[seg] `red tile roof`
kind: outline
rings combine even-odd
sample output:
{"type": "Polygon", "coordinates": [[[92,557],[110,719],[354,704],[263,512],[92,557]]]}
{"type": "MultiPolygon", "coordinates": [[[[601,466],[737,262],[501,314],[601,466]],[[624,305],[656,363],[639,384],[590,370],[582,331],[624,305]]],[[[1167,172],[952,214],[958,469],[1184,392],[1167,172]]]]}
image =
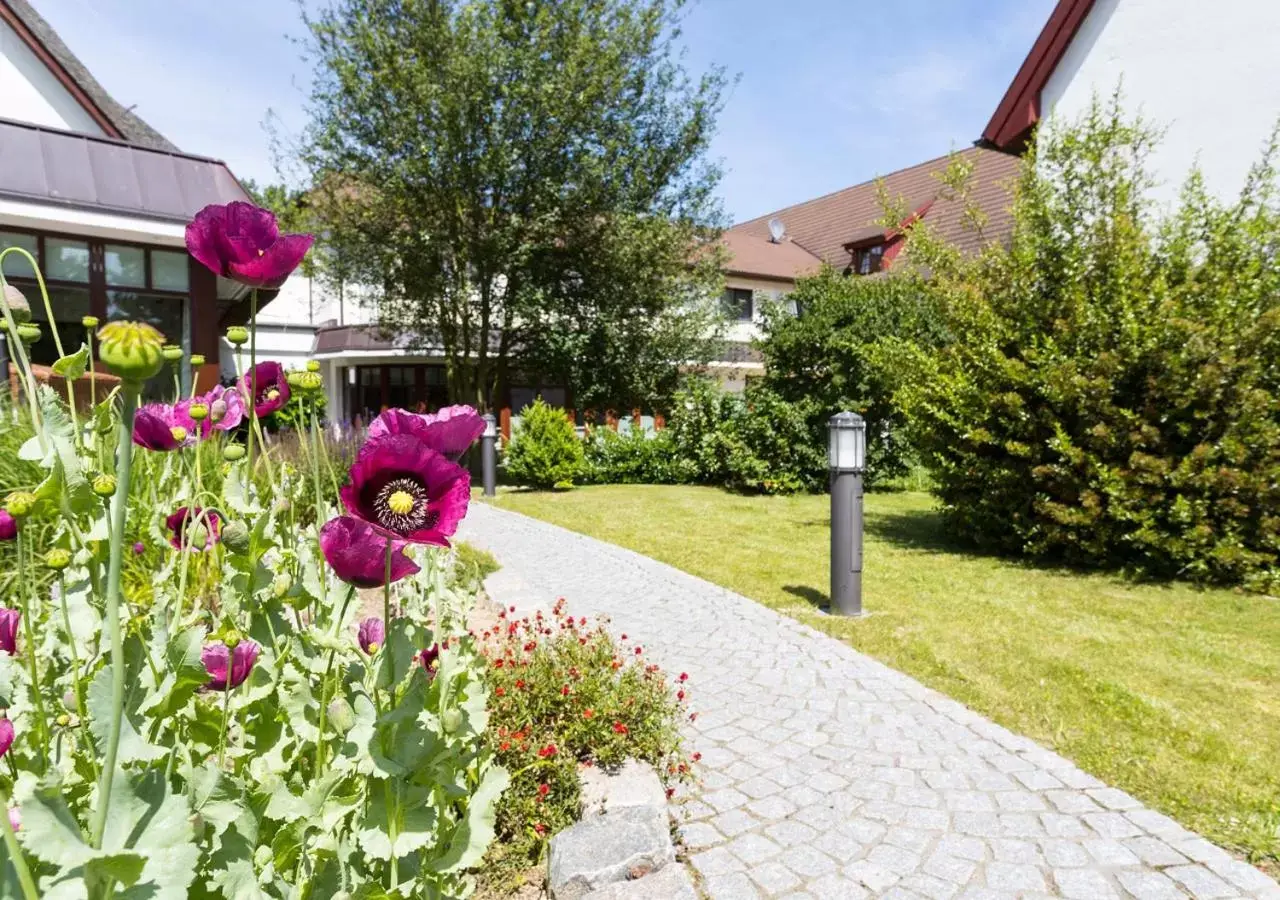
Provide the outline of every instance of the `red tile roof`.
{"type": "MultiPolygon", "coordinates": [[[[907,211],[925,210],[923,218],[938,233],[967,252],[977,251],[982,243],[1006,239],[1011,225],[1010,209],[1011,187],[1020,163],[1020,158],[981,147],[971,147],[955,154],[973,165],[970,197],[987,215],[988,220],[982,237],[966,228],[963,205],[948,196],[937,176],[946,170],[951,157],[944,156],[883,176],[882,180],[891,198],[904,200],[907,211]]],[[[748,238],[761,239],[768,244],[769,220],[776,217],[782,221],[790,245],[843,270],[851,264],[851,254],[845,244],[864,240],[885,230],[877,221],[883,216],[875,179],[735,225],[724,233],[724,240],[749,246],[748,238]]],[[[729,271],[747,268],[730,264],[729,271]]],[[[737,274],[763,274],[740,270],[737,274]]]]}
{"type": "Polygon", "coordinates": [[[726,273],[773,280],[793,281],[797,278],[817,272],[823,262],[818,257],[786,238],[776,243],[769,239],[766,226],[766,235],[762,237],[736,228],[726,231],[722,237],[722,242],[728,254],[724,267],[726,273]]]}

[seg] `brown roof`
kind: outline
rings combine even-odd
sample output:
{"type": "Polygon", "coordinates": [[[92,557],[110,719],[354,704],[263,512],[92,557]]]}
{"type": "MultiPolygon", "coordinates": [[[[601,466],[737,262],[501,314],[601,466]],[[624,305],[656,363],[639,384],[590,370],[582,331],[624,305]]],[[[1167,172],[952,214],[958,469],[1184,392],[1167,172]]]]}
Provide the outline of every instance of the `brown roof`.
{"type": "Polygon", "coordinates": [[[802,276],[812,274],[820,268],[822,260],[787,238],[775,243],[766,236],[762,237],[736,228],[726,231],[722,236],[721,242],[728,254],[723,268],[727,273],[769,279],[792,281],[802,276]]]}
{"type": "MultiPolygon", "coordinates": [[[[965,227],[962,204],[946,196],[942,183],[935,177],[946,170],[951,156],[944,156],[805,202],[736,225],[724,233],[726,241],[739,234],[768,240],[768,221],[776,217],[782,221],[791,244],[842,270],[851,264],[851,253],[844,245],[872,237],[884,228],[877,222],[883,216],[876,184],[882,180],[891,198],[904,200],[908,213],[925,209],[923,219],[943,237],[967,252],[977,251],[984,239],[965,227]]],[[[954,154],[972,164],[971,198],[988,216],[984,237],[987,242],[1006,238],[1010,227],[1010,188],[1021,161],[1017,157],[981,147],[971,147],[954,154]]]]}

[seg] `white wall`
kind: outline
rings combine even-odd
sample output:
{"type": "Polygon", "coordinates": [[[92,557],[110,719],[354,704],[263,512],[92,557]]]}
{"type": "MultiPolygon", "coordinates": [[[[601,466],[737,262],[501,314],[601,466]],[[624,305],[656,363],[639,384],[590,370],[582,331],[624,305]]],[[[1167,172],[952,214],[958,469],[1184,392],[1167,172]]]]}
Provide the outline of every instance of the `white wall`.
{"type": "Polygon", "coordinates": [[[725,339],[734,342],[746,342],[761,336],[760,322],[764,319],[761,310],[764,301],[781,299],[793,289],[795,285],[762,279],[755,279],[725,274],[725,288],[747,289],[753,291],[753,320],[749,322],[742,321],[730,323],[725,332],[725,339]]]}
{"type": "Polygon", "coordinates": [[[56,128],[102,136],[102,131],[85,110],[8,25],[0,21],[0,117],[56,128]]]}
{"type": "Polygon", "coordinates": [[[1094,91],[1107,98],[1121,82],[1127,109],[1168,130],[1151,163],[1161,182],[1153,197],[1163,205],[1173,201],[1192,166],[1198,159],[1209,189],[1223,199],[1235,198],[1280,116],[1280,0],[1097,0],[1041,94],[1041,110],[1052,117],[1074,118],[1087,109],[1094,91]]]}

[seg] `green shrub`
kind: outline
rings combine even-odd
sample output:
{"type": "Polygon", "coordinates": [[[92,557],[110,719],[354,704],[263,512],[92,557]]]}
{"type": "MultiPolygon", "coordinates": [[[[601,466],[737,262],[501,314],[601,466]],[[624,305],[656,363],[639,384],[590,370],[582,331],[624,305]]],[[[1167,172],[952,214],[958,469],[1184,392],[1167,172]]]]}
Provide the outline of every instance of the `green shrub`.
{"type": "Polygon", "coordinates": [[[953,526],[982,545],[1077,563],[1123,566],[1151,574],[1220,582],[1270,583],[1280,551],[1280,257],[1280,223],[1271,148],[1236,202],[1226,205],[1210,198],[1194,173],[1171,216],[1159,219],[1147,198],[1152,181],[1145,164],[1157,136],[1143,123],[1124,119],[1117,99],[1094,106],[1079,122],[1041,132],[1026,159],[1016,190],[1011,244],[970,261],[935,243],[926,229],[911,237],[911,255],[930,268],[945,299],[955,343],[932,355],[919,355],[917,376],[899,393],[953,526]]]}
{"type": "Polygon", "coordinates": [[[827,478],[826,436],[814,437],[810,423],[814,418],[813,401],[790,403],[762,384],[750,383],[742,398],[726,398],[725,406],[730,410],[716,438],[724,461],[726,486],[737,490],[772,494],[822,490],[827,478]]]}
{"type": "Polygon", "coordinates": [[[826,266],[819,274],[799,280],[790,298],[802,314],[796,315],[779,306],[766,307],[763,339],[758,343],[767,367],[763,383],[781,399],[801,405],[806,412],[808,439],[816,446],[826,445],[828,418],[843,409],[859,413],[867,422],[867,466],[865,478],[869,486],[906,476],[916,456],[908,440],[905,419],[893,397],[905,374],[895,355],[881,352],[886,345],[905,342],[919,348],[940,347],[949,337],[937,299],[926,281],[913,273],[874,278],[848,277],[826,266]]]}
{"type": "Polygon", "coordinates": [[[493,868],[519,870],[537,863],[549,837],[576,821],[579,813],[578,763],[613,768],[632,758],[652,764],[670,785],[690,777],[690,761],[683,752],[680,726],[686,717],[683,673],[671,684],[658,666],[649,663],[641,648],[622,636],[617,640],[599,623],[589,626],[586,619],[567,616],[561,599],[548,619],[541,614],[518,621],[503,614],[497,625],[482,635],[491,703],[487,737],[498,760],[513,776],[509,787],[500,798],[497,811],[497,841],[491,854],[493,868]]]}
{"type": "Polygon", "coordinates": [[[584,464],[583,443],[563,410],[548,405],[539,398],[521,412],[521,421],[506,450],[505,466],[510,477],[519,484],[545,489],[569,486],[581,475],[584,464]]]}
{"type": "Polygon", "coordinates": [[[624,435],[609,427],[592,428],[585,444],[585,457],[584,480],[598,484],[679,484],[694,481],[695,464],[677,455],[670,428],[647,433],[636,427],[624,435]]]}
{"type": "Polygon", "coordinates": [[[706,377],[690,377],[676,396],[667,424],[674,453],[691,467],[693,481],[711,484],[723,484],[727,474],[723,450],[719,438],[719,432],[728,413],[726,396],[716,383],[706,377]]]}

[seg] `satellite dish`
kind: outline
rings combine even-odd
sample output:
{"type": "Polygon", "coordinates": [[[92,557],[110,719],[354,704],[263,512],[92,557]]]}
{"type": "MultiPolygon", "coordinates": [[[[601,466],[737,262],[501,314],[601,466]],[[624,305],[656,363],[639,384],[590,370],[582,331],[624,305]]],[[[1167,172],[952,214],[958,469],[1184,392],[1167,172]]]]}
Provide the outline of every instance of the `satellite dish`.
{"type": "Polygon", "coordinates": [[[770,240],[775,243],[780,243],[785,236],[785,227],[783,223],[780,219],[775,217],[768,220],[768,226],[770,234],[770,240]]]}

